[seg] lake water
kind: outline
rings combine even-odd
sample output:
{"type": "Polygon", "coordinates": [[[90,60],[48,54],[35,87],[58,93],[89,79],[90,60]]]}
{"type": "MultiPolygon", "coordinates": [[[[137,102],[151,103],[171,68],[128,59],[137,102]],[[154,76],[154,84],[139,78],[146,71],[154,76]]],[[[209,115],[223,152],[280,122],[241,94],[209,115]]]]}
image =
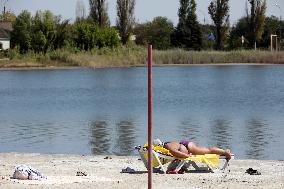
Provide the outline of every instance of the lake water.
{"type": "MultiPolygon", "coordinates": [[[[24,152],[47,153],[92,154],[138,155],[132,148],[136,145],[144,144],[147,140],[147,68],[122,68],[120,69],[94,69],[54,70],[22,70],[0,71],[0,152],[24,152]]],[[[153,67],[153,136],[166,141],[185,139],[191,139],[202,145],[229,148],[236,154],[236,158],[246,158],[283,160],[284,154],[283,146],[284,142],[284,66],[179,66],[175,67],[153,67]]]]}

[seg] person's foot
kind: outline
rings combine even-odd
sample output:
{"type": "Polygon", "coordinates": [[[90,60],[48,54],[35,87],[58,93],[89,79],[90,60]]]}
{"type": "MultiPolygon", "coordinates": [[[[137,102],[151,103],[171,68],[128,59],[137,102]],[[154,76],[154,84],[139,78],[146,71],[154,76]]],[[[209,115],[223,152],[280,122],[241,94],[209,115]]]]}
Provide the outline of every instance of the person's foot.
{"type": "Polygon", "coordinates": [[[225,155],[227,160],[230,160],[231,158],[231,151],[228,149],[226,149],[224,153],[224,155],[225,155]]]}

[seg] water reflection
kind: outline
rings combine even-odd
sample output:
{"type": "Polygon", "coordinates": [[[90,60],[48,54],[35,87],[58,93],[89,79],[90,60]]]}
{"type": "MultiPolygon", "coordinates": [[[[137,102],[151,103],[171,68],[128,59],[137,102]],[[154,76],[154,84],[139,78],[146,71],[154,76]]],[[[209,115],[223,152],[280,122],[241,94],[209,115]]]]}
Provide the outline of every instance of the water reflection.
{"type": "Polygon", "coordinates": [[[98,121],[93,121],[91,124],[91,142],[90,140],[92,154],[98,154],[96,155],[104,154],[127,155],[131,155],[133,152],[133,147],[137,144],[135,143],[136,135],[136,130],[134,122],[130,120],[122,120],[115,124],[115,129],[110,125],[109,125],[107,121],[101,120],[96,120],[98,121]]]}
{"type": "Polygon", "coordinates": [[[210,132],[211,140],[210,145],[214,145],[218,147],[225,148],[230,148],[230,142],[232,138],[231,122],[225,119],[217,119],[213,121],[213,124],[211,128],[210,126],[210,132]]]}
{"type": "Polygon", "coordinates": [[[133,151],[133,149],[135,145],[136,131],[135,126],[132,120],[123,120],[119,122],[116,125],[117,131],[116,129],[117,134],[114,135],[117,136],[118,136],[114,144],[114,151],[113,153],[117,155],[130,155],[133,151]]]}
{"type": "Polygon", "coordinates": [[[267,146],[269,145],[269,141],[271,141],[272,137],[269,130],[270,129],[268,124],[264,120],[258,119],[252,119],[247,122],[246,129],[246,135],[245,142],[247,147],[244,149],[246,149],[245,153],[248,158],[263,159],[268,157],[267,150],[267,146]]]}
{"type": "Polygon", "coordinates": [[[100,121],[95,121],[91,123],[91,139],[90,143],[92,147],[91,148],[92,153],[95,154],[105,154],[109,152],[110,145],[111,140],[110,142],[111,137],[107,122],[103,120],[98,120],[100,121]]]}

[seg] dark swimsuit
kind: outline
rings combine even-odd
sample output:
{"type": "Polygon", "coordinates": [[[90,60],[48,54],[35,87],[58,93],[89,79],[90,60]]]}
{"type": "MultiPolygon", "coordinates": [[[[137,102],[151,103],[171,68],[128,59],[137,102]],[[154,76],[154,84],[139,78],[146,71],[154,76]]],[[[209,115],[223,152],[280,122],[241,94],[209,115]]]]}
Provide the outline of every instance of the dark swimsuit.
{"type": "MultiPolygon", "coordinates": [[[[188,145],[190,141],[188,140],[182,140],[178,143],[186,147],[187,150],[189,150],[189,149],[188,145]]],[[[181,148],[180,146],[179,150],[179,152],[181,148]]]]}
{"type": "Polygon", "coordinates": [[[179,143],[183,145],[187,148],[190,141],[188,140],[181,140],[179,143]]]}
{"type": "MultiPolygon", "coordinates": [[[[190,141],[188,140],[183,140],[179,142],[180,146],[178,149],[178,151],[181,151],[181,145],[185,146],[188,151],[189,149],[188,145],[190,141]]],[[[168,143],[171,143],[169,142],[165,142],[163,146],[164,146],[168,143]]]]}

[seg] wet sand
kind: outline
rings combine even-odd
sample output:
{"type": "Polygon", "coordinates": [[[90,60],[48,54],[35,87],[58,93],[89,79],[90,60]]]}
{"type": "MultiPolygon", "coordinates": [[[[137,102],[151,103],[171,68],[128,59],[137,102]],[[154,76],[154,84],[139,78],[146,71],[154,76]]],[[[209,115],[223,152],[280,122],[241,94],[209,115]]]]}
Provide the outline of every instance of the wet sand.
{"type": "MultiPolygon", "coordinates": [[[[33,154],[11,153],[0,153],[0,188],[57,188],[61,189],[66,188],[78,188],[82,189],[89,188],[101,188],[105,189],[116,188],[147,188],[147,173],[143,163],[138,156],[90,156],[68,155],[33,154]],[[29,165],[41,172],[47,177],[47,180],[39,181],[31,181],[27,180],[23,181],[9,178],[13,175],[15,165],[24,164],[29,165]],[[128,167],[136,171],[133,173],[121,173],[121,171],[128,167]],[[88,174],[86,176],[76,176],[78,171],[88,174]]],[[[185,188],[189,189],[198,188],[222,188],[237,189],[242,188],[251,189],[262,188],[279,189],[284,188],[284,161],[243,160],[238,160],[236,156],[236,159],[230,161],[230,165],[228,171],[214,173],[191,171],[188,173],[175,175],[155,173],[153,175],[153,188],[163,189],[168,188],[185,188]],[[250,175],[244,172],[249,168],[257,169],[262,175],[250,175]]]]}

